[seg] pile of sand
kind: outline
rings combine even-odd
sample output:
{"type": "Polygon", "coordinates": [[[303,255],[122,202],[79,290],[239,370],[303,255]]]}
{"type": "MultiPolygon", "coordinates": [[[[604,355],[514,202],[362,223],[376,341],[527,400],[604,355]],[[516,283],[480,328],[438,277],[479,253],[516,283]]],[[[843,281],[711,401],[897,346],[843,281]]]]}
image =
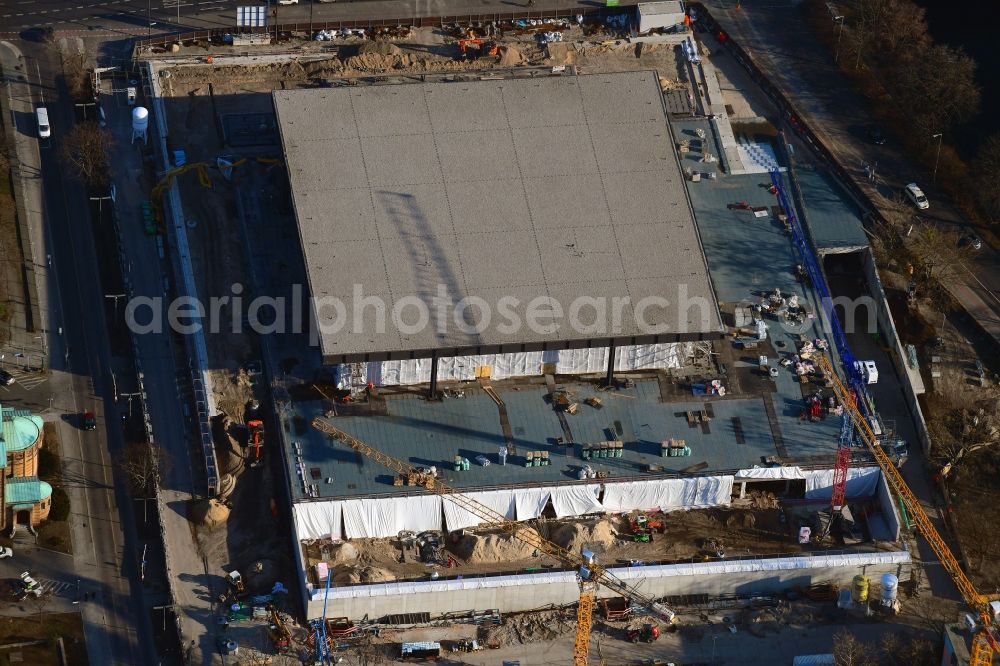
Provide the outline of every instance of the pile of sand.
{"type": "Polygon", "coordinates": [[[345,68],[360,71],[383,71],[401,67],[404,60],[408,60],[400,48],[387,42],[367,42],[360,47],[358,54],[348,58],[345,62],[345,68]]]}
{"type": "Polygon", "coordinates": [[[395,581],[396,578],[394,574],[384,569],[375,567],[359,567],[351,566],[336,571],[333,575],[332,582],[340,584],[374,583],[395,581]]]}
{"type": "Polygon", "coordinates": [[[561,42],[549,42],[546,46],[546,56],[545,65],[559,65],[572,64],[576,62],[576,50],[574,45],[561,42]]]}
{"type": "Polygon", "coordinates": [[[209,529],[214,529],[223,525],[227,522],[230,514],[229,508],[224,504],[214,499],[210,499],[196,502],[192,505],[190,511],[192,521],[209,529]]]}
{"type": "Polygon", "coordinates": [[[328,564],[334,566],[348,563],[357,560],[359,556],[358,550],[353,544],[345,542],[333,545],[329,549],[330,554],[327,560],[328,564]]]}
{"type": "Polygon", "coordinates": [[[552,532],[551,540],[570,551],[579,553],[583,546],[601,546],[606,548],[612,546],[617,540],[616,533],[609,519],[602,519],[593,522],[583,523],[569,523],[559,526],[552,532]]]}
{"type": "Polygon", "coordinates": [[[533,556],[535,548],[525,542],[505,534],[476,535],[466,534],[451,548],[455,555],[465,560],[467,564],[508,562],[528,559],[533,556]]]}
{"type": "Polygon", "coordinates": [[[525,62],[525,58],[521,51],[516,47],[512,45],[508,45],[500,47],[500,58],[497,64],[502,67],[512,67],[520,65],[525,62]]]}

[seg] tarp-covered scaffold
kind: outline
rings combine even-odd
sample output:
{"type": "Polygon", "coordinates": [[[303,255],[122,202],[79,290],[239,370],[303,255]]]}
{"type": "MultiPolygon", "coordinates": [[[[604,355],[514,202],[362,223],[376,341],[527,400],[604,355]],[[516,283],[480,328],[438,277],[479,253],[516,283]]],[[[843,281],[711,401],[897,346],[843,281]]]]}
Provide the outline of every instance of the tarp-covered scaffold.
{"type": "Polygon", "coordinates": [[[730,505],[734,476],[717,476],[677,479],[663,479],[606,484],[602,503],[608,512],[617,512],[657,509],[664,511],[703,508],[730,505]]]}
{"type": "MultiPolygon", "coordinates": [[[[497,380],[516,377],[535,376],[542,374],[544,368],[556,374],[588,374],[605,372],[607,365],[607,347],[591,348],[447,357],[438,358],[438,381],[471,381],[482,375],[484,368],[489,368],[489,377],[497,380]]],[[[620,371],[678,368],[684,365],[686,357],[692,353],[692,343],[663,343],[648,345],[631,345],[615,348],[615,370],[620,371]]],[[[430,382],[431,359],[405,359],[362,363],[363,380],[379,386],[408,385],[430,382]]],[[[344,366],[340,366],[339,376],[350,378],[352,373],[344,366]]]]}
{"type": "MultiPolygon", "coordinates": [[[[878,467],[849,468],[845,492],[846,499],[853,499],[871,497],[877,493],[881,472],[878,467]]],[[[814,470],[806,472],[806,482],[805,495],[806,499],[827,499],[832,497],[833,476],[834,472],[831,468],[824,470],[814,470]]]]}

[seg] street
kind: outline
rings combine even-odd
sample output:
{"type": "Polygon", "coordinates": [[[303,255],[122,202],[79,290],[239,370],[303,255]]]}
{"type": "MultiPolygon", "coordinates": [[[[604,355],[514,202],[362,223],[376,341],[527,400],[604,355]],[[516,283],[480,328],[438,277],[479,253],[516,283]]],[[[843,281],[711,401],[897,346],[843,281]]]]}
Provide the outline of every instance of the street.
{"type": "MultiPolygon", "coordinates": [[[[137,563],[134,531],[121,527],[131,522],[131,509],[113,480],[112,453],[122,447],[117,408],[110,387],[111,356],[92,236],[86,215],[68,213],[84,208],[85,195],[81,185],[65,178],[49,144],[36,141],[34,128],[26,122],[18,127],[17,144],[22,171],[32,169],[42,177],[31,180],[26,188],[35,244],[51,258],[51,273],[44,277],[51,298],[47,300],[47,328],[51,370],[46,376],[21,373],[3,402],[36,410],[46,421],[54,423],[62,443],[64,475],[72,507],[71,524],[74,555],[70,560],[15,543],[15,557],[4,564],[3,575],[17,577],[13,569],[37,571],[40,577],[54,582],[49,588],[62,597],[79,582],[80,590],[93,594],[93,601],[81,604],[89,654],[99,663],[139,664],[151,645],[138,604],[138,591],[129,584],[137,563]],[[84,410],[93,411],[98,418],[98,431],[84,433],[75,423],[84,410]],[[112,414],[114,428],[104,428],[104,414],[112,414]]],[[[58,103],[57,79],[62,67],[57,53],[38,47],[23,55],[9,43],[3,43],[0,52],[5,72],[20,70],[27,74],[26,82],[11,85],[14,116],[29,116],[44,94],[54,133],[66,132],[72,123],[72,111],[58,103]]]]}

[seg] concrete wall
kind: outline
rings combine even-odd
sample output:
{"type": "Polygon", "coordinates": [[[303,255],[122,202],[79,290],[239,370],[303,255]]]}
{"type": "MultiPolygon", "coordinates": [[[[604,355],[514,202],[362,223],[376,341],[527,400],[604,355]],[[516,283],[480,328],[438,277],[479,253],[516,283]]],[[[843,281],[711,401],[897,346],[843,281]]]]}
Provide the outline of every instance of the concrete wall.
{"type": "MultiPolygon", "coordinates": [[[[652,597],[698,594],[721,595],[749,595],[781,593],[793,586],[825,582],[848,586],[854,575],[863,574],[875,580],[884,573],[892,573],[904,580],[909,576],[911,561],[908,551],[849,553],[815,556],[709,562],[615,569],[614,574],[636,586],[640,592],[652,597]]],[[[331,588],[328,615],[347,616],[357,621],[366,615],[373,619],[392,614],[427,612],[433,617],[446,613],[496,608],[505,613],[532,610],[551,605],[569,605],[578,601],[579,589],[573,572],[549,572],[545,573],[454,580],[393,583],[331,588]]],[[[325,591],[321,589],[315,591],[307,605],[307,616],[314,619],[322,614],[325,591]]],[[[613,596],[611,592],[601,588],[600,596],[613,596]]]]}
{"type": "Polygon", "coordinates": [[[890,534],[894,542],[898,542],[901,522],[900,514],[895,502],[894,498],[884,474],[882,474],[878,485],[877,495],[880,513],[885,520],[890,534]]]}
{"type": "MultiPolygon", "coordinates": [[[[890,344],[889,353],[900,380],[900,384],[909,409],[912,415],[922,449],[925,455],[930,453],[931,443],[926,424],[911,377],[912,370],[907,367],[906,356],[899,340],[896,329],[870,248],[866,249],[863,254],[866,279],[870,291],[876,304],[876,312],[879,329],[883,337],[890,344]]],[[[921,382],[920,390],[923,391],[921,382]]]]}

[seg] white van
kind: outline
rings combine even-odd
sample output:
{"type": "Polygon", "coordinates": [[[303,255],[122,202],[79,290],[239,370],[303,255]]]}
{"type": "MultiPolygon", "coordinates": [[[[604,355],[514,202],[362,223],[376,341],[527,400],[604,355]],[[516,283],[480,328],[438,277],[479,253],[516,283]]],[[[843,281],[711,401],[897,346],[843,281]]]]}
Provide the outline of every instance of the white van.
{"type": "Polygon", "coordinates": [[[905,194],[916,207],[921,210],[925,210],[929,208],[929,202],[922,190],[916,183],[910,183],[905,186],[904,190],[905,194]]]}
{"type": "Polygon", "coordinates": [[[38,130],[40,138],[48,138],[51,136],[51,132],[47,110],[45,107],[39,107],[36,111],[36,118],[38,126],[38,130]]]}

